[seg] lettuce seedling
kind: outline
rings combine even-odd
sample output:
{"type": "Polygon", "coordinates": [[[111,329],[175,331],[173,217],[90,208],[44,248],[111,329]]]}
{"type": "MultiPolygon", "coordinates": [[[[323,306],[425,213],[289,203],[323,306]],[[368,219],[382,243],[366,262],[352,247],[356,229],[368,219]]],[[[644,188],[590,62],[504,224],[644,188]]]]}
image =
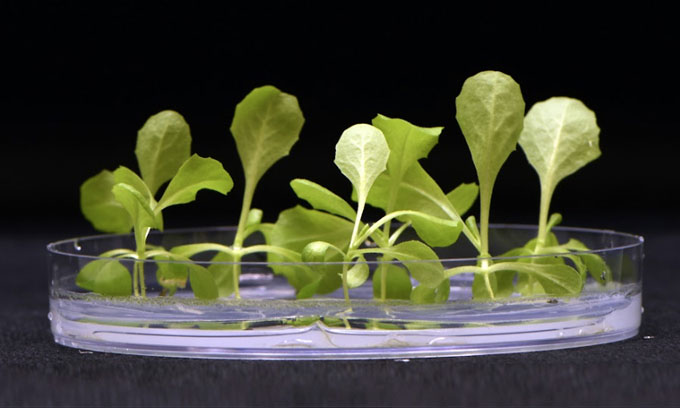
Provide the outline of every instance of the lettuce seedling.
{"type": "Polygon", "coordinates": [[[240,261],[244,256],[258,252],[273,253],[288,261],[300,261],[299,254],[280,247],[269,245],[259,245],[244,247],[244,241],[250,235],[259,231],[267,236],[270,226],[261,222],[262,218],[261,210],[251,208],[256,187],[263,175],[279,160],[289,154],[290,150],[297,140],[304,123],[304,119],[295,96],[283,92],[272,86],[263,86],[253,90],[237,105],[230,129],[234,138],[244,172],[245,184],[241,210],[235,238],[231,246],[208,243],[186,245],[171,249],[172,254],[190,257],[202,252],[216,251],[210,271],[216,283],[219,296],[224,297],[234,294],[236,298],[240,298],[239,282],[241,272],[240,261]]]}
{"type": "MultiPolygon", "coordinates": [[[[96,228],[107,232],[124,233],[133,228],[136,247],[135,251],[122,249],[106,252],[103,257],[131,258],[137,260],[133,266],[132,289],[135,296],[146,296],[146,290],[143,261],[148,258],[166,257],[167,255],[155,248],[147,250],[146,239],[152,228],[163,230],[162,211],[168,207],[193,201],[198,191],[207,189],[226,194],[231,190],[234,182],[218,161],[190,154],[191,137],[189,127],[181,115],[173,111],[163,111],[149,118],[138,134],[136,153],[141,177],[128,168],[121,166],[113,172],[105,170],[84,182],[81,188],[81,208],[84,215],[96,228]],[[160,187],[170,181],[158,202],[155,197],[160,187]]],[[[130,278],[121,264],[114,260],[103,260],[90,263],[80,271],[75,283],[83,288],[107,295],[130,294],[130,278]]],[[[212,297],[213,292],[207,272],[197,266],[190,269],[189,275],[195,291],[199,297],[212,297]]]]}
{"type": "MultiPolygon", "coordinates": [[[[521,273],[532,277],[542,284],[547,293],[558,295],[577,293],[581,288],[582,282],[580,273],[567,265],[551,265],[525,264],[510,262],[493,263],[489,258],[489,219],[492,191],[500,169],[516,146],[523,128],[525,104],[518,84],[508,75],[494,71],[484,71],[466,80],[459,95],[456,99],[456,117],[469,148],[478,177],[480,192],[479,261],[478,265],[453,268],[446,272],[450,276],[465,272],[475,272],[473,291],[474,298],[492,298],[506,296],[512,293],[514,277],[516,273],[521,273]]],[[[474,219],[470,219],[467,225],[474,229],[474,219]]]]}
{"type": "MultiPolygon", "coordinates": [[[[272,232],[272,244],[290,247],[295,244],[304,243],[300,256],[304,262],[311,263],[312,272],[288,267],[280,270],[298,290],[298,297],[307,297],[329,288],[322,283],[335,273],[339,275],[345,299],[349,306],[349,289],[362,285],[370,276],[366,255],[375,254],[404,262],[415,279],[427,287],[436,288],[445,280],[442,266],[432,249],[418,241],[396,242],[405,228],[400,228],[388,236],[380,228],[396,218],[408,218],[410,223],[418,226],[419,233],[428,241],[438,243],[455,241],[462,227],[462,223],[441,219],[415,210],[402,210],[390,212],[372,225],[365,225],[361,219],[370,191],[376,180],[387,168],[390,155],[390,149],[381,130],[368,124],[357,124],[344,131],[336,146],[335,164],[351,183],[355,192],[357,204],[355,209],[340,197],[321,186],[308,180],[296,179],[291,184],[297,195],[313,206],[315,210],[307,210],[300,207],[282,213],[272,232]],[[342,264],[327,264],[332,259],[339,260],[342,264]],[[291,220],[313,223],[295,225],[291,220]],[[369,239],[377,245],[363,245],[369,239]],[[331,221],[336,227],[331,229],[327,223],[331,221]],[[407,262],[426,259],[431,262],[407,262]]],[[[400,275],[393,282],[407,282],[410,291],[410,280],[400,275]]],[[[397,291],[401,291],[402,283],[397,283],[397,291]]]]}

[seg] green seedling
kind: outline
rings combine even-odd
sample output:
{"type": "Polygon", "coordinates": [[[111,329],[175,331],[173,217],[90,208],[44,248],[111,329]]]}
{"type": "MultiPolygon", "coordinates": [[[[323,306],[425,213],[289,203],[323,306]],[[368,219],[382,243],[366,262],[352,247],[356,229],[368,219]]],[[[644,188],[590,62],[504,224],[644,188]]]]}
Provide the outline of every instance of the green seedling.
{"type": "MultiPolygon", "coordinates": [[[[210,158],[203,158],[197,155],[190,156],[191,137],[189,127],[181,115],[172,111],[164,111],[149,118],[138,134],[136,153],[141,176],[123,166],[112,172],[104,170],[81,185],[81,209],[85,216],[96,228],[106,232],[125,233],[134,230],[136,250],[118,250],[102,255],[106,257],[126,258],[135,259],[132,282],[124,266],[114,259],[89,263],[78,275],[76,283],[83,288],[107,295],[124,295],[133,292],[135,296],[146,296],[144,269],[144,259],[168,257],[157,248],[147,248],[146,239],[151,229],[163,229],[162,211],[168,207],[193,201],[198,191],[207,189],[226,194],[233,186],[232,179],[219,162],[210,158]],[[159,200],[155,198],[160,187],[170,181],[159,200]]],[[[200,297],[211,297],[212,290],[206,274],[199,266],[189,267],[192,286],[200,297]]],[[[169,287],[182,286],[180,282],[169,287]]]]}

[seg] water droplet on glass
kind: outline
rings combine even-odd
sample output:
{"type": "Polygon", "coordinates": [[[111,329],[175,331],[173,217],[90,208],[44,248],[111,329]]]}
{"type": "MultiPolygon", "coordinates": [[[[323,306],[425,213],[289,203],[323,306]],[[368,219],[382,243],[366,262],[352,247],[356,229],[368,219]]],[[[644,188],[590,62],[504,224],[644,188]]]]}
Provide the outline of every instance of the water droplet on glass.
{"type": "Polygon", "coordinates": [[[654,337],[656,336],[648,335],[647,336],[643,336],[643,339],[648,340],[656,338],[654,337]]]}
{"type": "Polygon", "coordinates": [[[52,321],[53,317],[53,316],[52,312],[49,312],[47,316],[48,318],[48,320],[52,321]]]}
{"type": "Polygon", "coordinates": [[[410,362],[410,359],[396,359],[395,362],[407,363],[410,362]]]}
{"type": "Polygon", "coordinates": [[[81,251],[82,249],[82,248],[79,244],[77,240],[73,242],[74,248],[77,251],[81,251]]]}

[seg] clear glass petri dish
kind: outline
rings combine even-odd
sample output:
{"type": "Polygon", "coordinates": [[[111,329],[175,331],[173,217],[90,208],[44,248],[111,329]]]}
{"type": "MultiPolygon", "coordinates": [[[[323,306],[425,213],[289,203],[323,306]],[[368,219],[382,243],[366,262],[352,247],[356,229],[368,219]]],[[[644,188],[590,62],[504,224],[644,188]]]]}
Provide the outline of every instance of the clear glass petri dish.
{"type": "MultiPolygon", "coordinates": [[[[643,237],[607,230],[559,227],[552,229],[561,244],[575,238],[590,249],[570,253],[575,256],[595,256],[606,265],[606,282],[589,275],[578,295],[556,297],[544,295],[523,296],[518,293],[499,299],[473,300],[473,274],[463,273],[451,276],[448,300],[434,304],[416,304],[408,300],[374,300],[372,281],[350,291],[351,309],[344,300],[342,289],[326,295],[299,300],[285,278],[274,273],[272,268],[282,264],[270,264],[263,255],[241,261],[241,298],[195,299],[189,283],[171,296],[163,296],[154,276],[163,261],[116,259],[131,275],[136,263],[143,262],[147,287],[146,296],[104,296],[84,290],[76,284],[76,277],[87,264],[102,259],[99,255],[116,248],[134,248],[133,235],[104,235],[70,239],[48,244],[50,319],[55,342],[65,346],[93,351],[156,356],[231,359],[371,359],[461,356],[550,350],[604,344],[637,336],[641,320],[642,304],[643,237]]],[[[150,233],[148,243],[165,248],[205,242],[231,244],[235,228],[218,227],[150,233]]],[[[523,245],[537,234],[535,226],[493,225],[490,231],[491,253],[502,253],[523,245]]],[[[439,262],[446,269],[478,264],[473,249],[462,240],[450,247],[435,249],[440,260],[419,262],[439,262]]],[[[489,258],[490,262],[545,262],[555,254],[537,256],[489,258]]],[[[208,268],[215,264],[208,255],[191,262],[208,268]]],[[[371,274],[385,262],[367,259],[371,274]]],[[[408,268],[403,262],[391,261],[391,265],[408,268]]]]}

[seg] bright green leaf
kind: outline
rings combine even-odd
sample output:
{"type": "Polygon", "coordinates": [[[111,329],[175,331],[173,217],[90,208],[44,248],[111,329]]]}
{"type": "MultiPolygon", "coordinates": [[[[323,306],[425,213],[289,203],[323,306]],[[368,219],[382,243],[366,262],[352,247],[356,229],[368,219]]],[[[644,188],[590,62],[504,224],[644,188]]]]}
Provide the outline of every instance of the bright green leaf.
{"type": "Polygon", "coordinates": [[[210,300],[218,298],[218,289],[211,273],[205,268],[196,264],[189,264],[190,269],[189,278],[193,292],[196,298],[210,300]]]}
{"type": "Polygon", "coordinates": [[[412,288],[412,284],[407,270],[397,265],[391,264],[384,264],[374,272],[372,280],[374,298],[381,298],[381,286],[384,273],[386,288],[386,299],[410,299],[412,288]]]}
{"type": "Polygon", "coordinates": [[[156,275],[158,283],[163,287],[172,291],[176,290],[178,288],[185,288],[189,273],[189,269],[186,263],[181,262],[164,262],[171,259],[166,256],[158,256],[153,258],[162,262],[157,262],[157,268],[156,275]]]}
{"type": "Polygon", "coordinates": [[[437,287],[433,288],[427,287],[423,285],[420,285],[414,288],[411,293],[411,299],[414,303],[419,304],[445,303],[448,299],[450,294],[450,281],[445,278],[437,287]]]}
{"type": "Polygon", "coordinates": [[[113,187],[112,191],[117,201],[119,201],[131,216],[135,229],[152,228],[162,229],[161,218],[155,214],[150,202],[146,197],[131,185],[123,183],[118,183],[113,187]]]}
{"type": "Polygon", "coordinates": [[[181,115],[175,111],[166,110],[150,117],[139,131],[135,152],[142,177],[154,196],[160,186],[172,178],[185,160],[189,158],[191,146],[191,138],[189,126],[181,115]]]}
{"type": "Polygon", "coordinates": [[[347,218],[353,221],[356,217],[356,212],[349,203],[334,193],[316,183],[303,179],[293,179],[290,184],[298,198],[305,200],[315,209],[324,211],[347,218]]]}
{"type": "Polygon", "coordinates": [[[132,292],[132,280],[131,275],[127,268],[117,261],[102,259],[90,262],[82,268],[76,278],[76,283],[79,287],[107,296],[130,296],[132,292]]]}
{"type": "Polygon", "coordinates": [[[559,296],[566,295],[573,295],[579,293],[583,285],[581,274],[575,269],[567,265],[561,264],[544,264],[517,262],[505,262],[492,265],[489,269],[492,272],[504,270],[510,270],[530,275],[538,281],[545,290],[546,294],[559,296]]]}
{"type": "Polygon", "coordinates": [[[391,248],[385,248],[380,252],[384,254],[400,260],[416,280],[427,287],[434,288],[441,284],[442,280],[446,279],[443,267],[436,254],[431,248],[419,241],[407,241],[398,244],[391,248]]]}
{"type": "Polygon", "coordinates": [[[476,183],[463,183],[450,192],[446,195],[452,205],[458,214],[462,216],[464,214],[470,209],[478,197],[479,189],[476,183]]]}
{"type": "Polygon", "coordinates": [[[234,264],[230,263],[234,260],[232,255],[228,253],[220,252],[213,257],[208,268],[208,270],[212,276],[218,291],[218,297],[223,298],[231,296],[234,291],[234,280],[233,276],[234,270],[234,264]]]}
{"type": "Polygon", "coordinates": [[[275,162],[289,154],[291,148],[298,139],[304,120],[296,98],[292,95],[284,93],[272,86],[263,86],[253,90],[237,105],[230,129],[235,141],[245,174],[246,183],[253,186],[257,184],[261,177],[275,162]]]}
{"type": "Polygon", "coordinates": [[[127,211],[115,198],[112,192],[112,189],[115,183],[113,173],[107,170],[103,170],[102,172],[86,180],[80,187],[80,202],[81,210],[87,220],[98,230],[109,233],[126,233],[130,231],[132,227],[132,221],[127,211]]]}
{"type": "Polygon", "coordinates": [[[352,265],[347,272],[347,284],[349,288],[355,288],[360,286],[364,284],[368,278],[370,273],[369,268],[364,259],[360,259],[352,265]]]}
{"type": "Polygon", "coordinates": [[[195,154],[184,162],[170,182],[162,197],[158,203],[157,212],[169,206],[187,203],[195,200],[197,192],[202,189],[207,189],[216,191],[222,194],[227,194],[233,186],[233,181],[220,162],[210,158],[203,158],[195,154]]]}

